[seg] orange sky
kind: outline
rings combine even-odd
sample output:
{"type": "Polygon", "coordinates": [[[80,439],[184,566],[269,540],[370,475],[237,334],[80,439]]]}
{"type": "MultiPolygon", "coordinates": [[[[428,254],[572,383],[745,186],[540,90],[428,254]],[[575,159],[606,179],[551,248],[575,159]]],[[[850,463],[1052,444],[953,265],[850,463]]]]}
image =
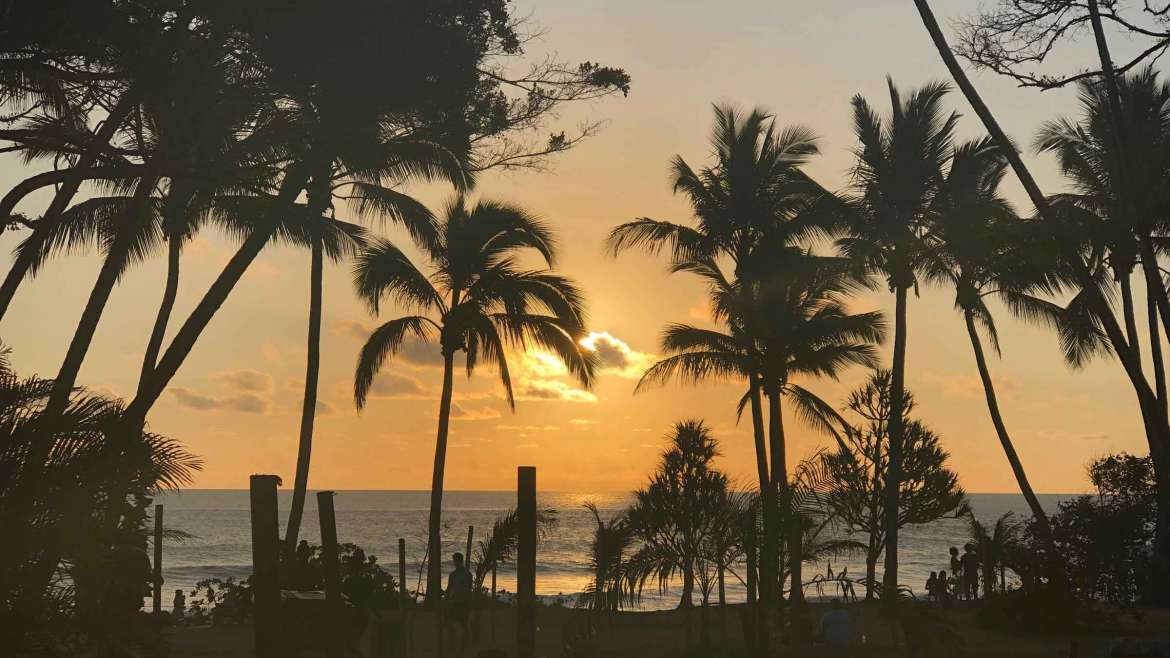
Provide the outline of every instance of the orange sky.
{"type": "MultiPolygon", "coordinates": [[[[639,367],[652,360],[660,329],[670,321],[702,322],[703,290],[694,280],[665,276],[663,260],[631,254],[614,261],[603,255],[601,240],[612,226],[642,215],[685,222],[690,215],[666,183],[668,161],[677,152],[695,165],[705,159],[712,101],[766,106],[784,123],[807,124],[823,136],[821,155],[808,171],[829,188],[844,187],[851,158],[850,97],[858,91],[883,108],[887,72],[904,88],[946,76],[908,0],[735,3],[659,0],[637,2],[548,0],[519,4],[546,33],[529,51],[625,66],[635,79],[632,95],[566,111],[559,120],[569,127],[588,117],[608,119],[604,133],[552,162],[552,171],[487,175],[477,193],[521,203],[553,222],[563,243],[561,269],[581,282],[591,301],[591,323],[610,363],[592,392],[577,391],[552,363],[521,357],[517,413],[510,414],[489,371],[457,380],[447,477],[448,489],[494,489],[514,487],[516,464],[536,464],[542,490],[623,490],[639,485],[655,461],[668,425],[684,417],[705,417],[723,443],[725,468],[746,483],[754,471],[747,424],[735,426],[736,386],[674,387],[632,396],[639,367]]],[[[197,487],[243,488],[251,472],[277,473],[291,483],[299,418],[308,291],[308,253],[274,246],[263,254],[222,309],[150,416],[151,429],[178,438],[207,461],[197,487]]],[[[349,283],[349,264],[326,267],[321,402],[310,487],[421,489],[429,486],[439,379],[434,353],[419,349],[390,367],[363,415],[355,414],[350,392],[356,352],[375,321],[357,301],[349,283]]],[[[1078,373],[1067,370],[1050,333],[1020,325],[1001,311],[999,319],[1004,360],[992,362],[1006,419],[1033,484],[1041,492],[1083,491],[1085,463],[1107,451],[1147,452],[1133,395],[1117,363],[1103,360],[1078,373]]],[[[968,491],[1014,491],[1015,484],[991,427],[963,328],[947,291],[928,289],[911,302],[907,383],[917,396],[920,416],[941,434],[968,491]]],[[[96,258],[58,258],[18,292],[2,333],[21,372],[54,375],[97,271],[96,258]]],[[[162,258],[134,269],[113,294],[80,381],[119,394],[131,393],[162,287],[162,258]]],[[[983,73],[974,79],[1008,131],[1025,144],[1043,120],[1076,111],[1073,93],[1021,91],[1008,82],[983,73]]],[[[185,315],[233,250],[230,242],[208,229],[185,253],[178,313],[185,315]]],[[[811,430],[790,422],[789,463],[827,444],[811,430]]],[[[857,370],[842,381],[809,385],[828,400],[837,401],[865,375],[857,370]]],[[[1048,158],[1030,157],[1045,190],[1057,192],[1061,183],[1048,158]]],[[[0,187],[5,189],[32,172],[11,159],[0,160],[0,187]]],[[[938,14],[951,18],[976,10],[977,2],[935,2],[938,14]]],[[[876,294],[857,303],[890,310],[891,296],[876,294]]],[[[41,195],[20,209],[35,215],[46,201],[41,195]]],[[[426,202],[436,204],[446,192],[417,190],[426,202]]],[[[965,137],[979,133],[972,116],[962,122],[965,137]]],[[[0,251],[16,245],[16,235],[3,236],[0,251]]]]}

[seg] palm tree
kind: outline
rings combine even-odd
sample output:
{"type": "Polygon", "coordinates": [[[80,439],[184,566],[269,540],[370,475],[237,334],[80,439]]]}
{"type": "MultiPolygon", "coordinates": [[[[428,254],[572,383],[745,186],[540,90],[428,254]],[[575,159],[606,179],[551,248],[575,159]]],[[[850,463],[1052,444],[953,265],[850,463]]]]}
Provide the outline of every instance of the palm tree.
{"type": "MultiPolygon", "coordinates": [[[[1153,455],[1165,455],[1170,442],[1170,425],[1166,421],[1166,412],[1156,391],[1145,377],[1139,352],[1128,341],[1110,302],[1097,282],[1093,269],[1084,261],[1077,236],[1065,226],[1061,217],[1052,207],[1027,166],[956,58],[927,0],[913,0],[923,25],[952,77],[990,135],[1001,149],[1054,241],[1069,271],[1069,275],[1084,293],[1086,309],[1092,313],[1097,324],[1093,332],[1104,336],[1131,381],[1146,427],[1147,438],[1153,455]]],[[[1159,487],[1159,513],[1155,530],[1153,579],[1158,585],[1153,589],[1161,596],[1170,591],[1165,585],[1170,582],[1170,460],[1157,457],[1155,463],[1159,487]]],[[[1144,258],[1145,263],[1155,259],[1144,258]]]]}
{"type": "Polygon", "coordinates": [[[941,184],[945,165],[952,152],[952,140],[958,117],[943,110],[942,101],[950,86],[933,82],[905,97],[888,78],[891,112],[889,119],[883,119],[861,95],[853,98],[855,130],[859,141],[854,176],[855,196],[845,222],[848,236],[837,241],[842,253],[858,262],[865,270],[882,274],[895,298],[895,326],[892,363],[893,423],[891,427],[890,476],[887,482],[886,506],[889,511],[883,591],[889,593],[891,603],[896,599],[898,531],[894,524],[900,483],[903,433],[901,408],[904,401],[908,291],[915,286],[923,255],[922,237],[941,184]]]}
{"type": "MultiPolygon", "coordinates": [[[[128,437],[119,432],[120,401],[75,388],[63,415],[51,425],[40,422],[45,403],[53,388],[50,380],[21,377],[12,370],[7,349],[0,348],[0,524],[22,530],[6,537],[0,578],[5,604],[0,610],[0,640],[7,646],[18,650],[25,634],[35,631],[60,632],[59,628],[43,629],[47,605],[76,604],[77,590],[68,578],[48,588],[38,572],[47,555],[67,558],[60,567],[76,584],[83,566],[101,566],[113,551],[133,550],[139,541],[145,542],[145,530],[134,523],[142,514],[117,515],[111,527],[108,517],[120,511],[125,499],[123,481],[129,481],[136,511],[144,510],[144,497],[189,484],[202,463],[174,441],[148,432],[128,437]],[[49,443],[48,459],[38,462],[30,459],[42,443],[49,443]]],[[[59,568],[58,559],[50,559],[54,572],[59,568]]]]}
{"type": "MultiPolygon", "coordinates": [[[[677,264],[675,268],[699,275],[711,288],[716,316],[731,329],[727,334],[678,324],[666,329],[661,348],[669,356],[646,371],[638,387],[662,383],[676,376],[693,383],[705,378],[734,376],[755,373],[768,400],[771,460],[770,480],[780,487],[779,509],[786,507],[788,474],[782,400],[787,397],[801,419],[822,430],[828,429],[837,412],[797,380],[824,377],[836,379],[842,370],[852,365],[876,367],[875,345],[884,339],[885,325],[879,312],[852,314],[847,309],[847,297],[861,288],[860,283],[839,259],[815,257],[810,253],[791,249],[784,252],[788,257],[776,258],[773,251],[760,246],[760,254],[745,258],[744,264],[753,271],[753,279],[737,285],[730,283],[714,263],[697,261],[677,264]]],[[[799,599],[802,594],[797,582],[801,576],[799,533],[789,535],[791,563],[788,568],[794,579],[793,596],[799,599]]]]}
{"type": "Polygon", "coordinates": [[[1048,552],[1049,576],[1055,584],[1067,578],[1063,562],[1055,546],[1048,518],[1028,480],[1027,475],[1003,419],[980,335],[980,328],[984,329],[997,355],[1000,348],[995,324],[985,299],[995,295],[1025,319],[1043,321],[1060,326],[1064,313],[1054,305],[1032,296],[1033,291],[1051,292],[1056,289],[1046,259],[1040,258],[1033,226],[1017,219],[1011,207],[997,191],[1008,164],[990,137],[962,143],[956,149],[944,184],[945,194],[941,210],[931,220],[930,234],[931,254],[926,266],[930,278],[955,289],[955,306],[962,313],[993,425],[1016,480],[1034,518],[1041,542],[1048,552]]]}
{"type": "MultiPolygon", "coordinates": [[[[734,277],[746,276],[745,261],[767,233],[772,236],[772,249],[781,250],[807,240],[826,235],[823,214],[809,212],[810,207],[835,199],[803,172],[801,167],[818,152],[815,134],[800,126],[778,129],[772,116],[757,108],[745,117],[733,107],[715,106],[715,125],[711,139],[716,163],[696,171],[678,155],[672,163],[674,191],[686,195],[697,221],[697,227],[644,217],[617,227],[609,235],[608,246],[614,254],[630,248],[641,248],[653,254],[667,247],[673,262],[727,257],[733,262],[734,277]]],[[[769,609],[777,595],[774,568],[778,552],[775,520],[771,518],[772,505],[765,505],[761,590],[761,637],[766,643],[769,609]]],[[[760,373],[745,372],[749,385],[762,497],[775,496],[774,488],[783,484],[783,478],[773,484],[764,445],[764,427],[760,373]]]]}
{"type": "MultiPolygon", "coordinates": [[[[403,252],[389,242],[377,240],[358,257],[353,277],[358,294],[376,315],[385,297],[421,314],[402,316],[376,327],[361,350],[355,374],[355,400],[359,410],[364,408],[375,377],[408,337],[438,341],[444,361],[429,517],[429,550],[432,557],[440,554],[441,509],[456,352],[463,352],[469,377],[483,358],[494,362],[510,408],[515,405],[507,353],[508,348],[524,350],[534,347],[551,351],[583,386],[592,386],[596,356],[578,344],[585,335],[585,302],[574,282],[552,271],[557,247],[547,225],[517,206],[484,200],[471,207],[459,196],[444,209],[435,240],[419,245],[430,261],[431,275],[426,275],[411,262],[403,252]],[[544,269],[521,269],[516,258],[531,251],[548,266],[544,269]]],[[[441,562],[432,558],[428,572],[427,598],[431,600],[441,592],[441,562]]]]}
{"type": "MultiPolygon", "coordinates": [[[[476,546],[474,584],[476,592],[482,591],[486,577],[494,572],[500,566],[512,560],[518,547],[520,523],[515,509],[511,509],[495,519],[487,535],[479,540],[476,546]]],[[[537,541],[544,540],[556,528],[559,522],[556,510],[552,509],[537,510],[536,522],[537,526],[537,541]]]]}
{"type": "Polygon", "coordinates": [[[590,547],[590,567],[592,574],[592,579],[585,589],[587,597],[590,610],[608,612],[616,611],[625,599],[624,571],[625,563],[625,553],[629,548],[633,540],[633,529],[626,514],[621,512],[608,520],[603,520],[596,505],[591,501],[584,504],[593,515],[596,525],[590,547]]]}
{"type": "Polygon", "coordinates": [[[989,528],[975,517],[973,511],[967,516],[972,540],[980,557],[980,562],[983,574],[985,596],[989,596],[996,587],[996,572],[998,568],[999,593],[1006,593],[1006,563],[1014,552],[1019,551],[1019,537],[1022,527],[1020,523],[1015,521],[1013,512],[1008,512],[997,518],[993,526],[989,528]]]}

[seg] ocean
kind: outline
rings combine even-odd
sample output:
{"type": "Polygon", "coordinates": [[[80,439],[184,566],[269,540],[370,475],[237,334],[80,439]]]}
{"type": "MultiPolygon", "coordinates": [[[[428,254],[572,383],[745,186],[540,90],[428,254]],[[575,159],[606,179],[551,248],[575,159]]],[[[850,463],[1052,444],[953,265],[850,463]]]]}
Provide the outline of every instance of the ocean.
{"type": "MultiPolygon", "coordinates": [[[[251,572],[249,495],[247,490],[192,490],[161,495],[154,502],[164,505],[165,527],[194,535],[190,540],[165,540],[163,551],[164,603],[167,608],[176,588],[189,592],[197,581],[207,578],[246,578],[251,572]]],[[[412,590],[426,580],[420,566],[425,549],[429,491],[337,491],[335,501],[338,541],[358,544],[397,577],[397,547],[399,537],[406,539],[408,589],[412,590]]],[[[552,597],[581,593],[589,580],[589,547],[595,527],[594,517],[583,506],[591,500],[607,519],[629,504],[629,494],[542,492],[538,494],[538,507],[556,509],[559,520],[557,527],[537,548],[537,594],[552,597]]],[[[900,581],[920,594],[930,572],[949,567],[948,548],[969,541],[966,519],[944,519],[926,525],[905,527],[900,535],[900,581]]],[[[474,525],[477,533],[486,532],[498,516],[515,505],[515,491],[449,491],[444,494],[444,559],[455,551],[464,552],[468,525],[474,525]]],[[[970,494],[971,507],[978,518],[990,523],[1009,510],[1024,518],[1029,514],[1023,497],[1017,494],[970,494]]],[[[314,544],[321,543],[314,491],[309,493],[300,537],[314,544]]],[[[864,556],[836,558],[830,563],[834,573],[846,568],[850,577],[864,577],[864,556]]],[[[664,597],[648,591],[640,606],[648,610],[677,605],[678,585],[664,597]]],[[[516,572],[508,566],[497,571],[499,588],[513,592],[516,572]]],[[[728,601],[743,601],[746,590],[736,578],[727,578],[728,601]]],[[[1043,507],[1050,512],[1071,495],[1049,494],[1040,496],[1043,507]]],[[[291,499],[291,491],[279,491],[282,536],[291,499]]],[[[829,564],[805,564],[805,581],[827,570],[829,564]]]]}

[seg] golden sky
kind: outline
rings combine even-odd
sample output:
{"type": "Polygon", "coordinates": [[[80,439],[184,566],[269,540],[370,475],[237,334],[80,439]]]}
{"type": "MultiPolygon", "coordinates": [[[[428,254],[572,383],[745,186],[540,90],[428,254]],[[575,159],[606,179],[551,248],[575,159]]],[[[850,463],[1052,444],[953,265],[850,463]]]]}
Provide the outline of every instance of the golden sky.
{"type": "MultiPolygon", "coordinates": [[[[657,459],[663,435],[675,420],[705,417],[724,446],[723,467],[744,483],[755,473],[748,424],[736,425],[737,386],[672,387],[633,396],[638,370],[653,359],[659,332],[667,322],[703,322],[703,289],[696,281],[666,275],[663,260],[632,253],[613,261],[603,253],[602,239],[614,225],[640,216],[687,221],[687,206],[669,191],[667,167],[676,152],[695,165],[706,159],[712,101],[765,106],[784,124],[807,124],[823,136],[822,154],[808,169],[827,188],[843,188],[851,161],[850,97],[857,92],[886,108],[885,75],[907,88],[946,76],[909,0],[720,3],[685,0],[524,1],[517,8],[545,30],[529,52],[624,66],[635,79],[632,95],[566,111],[559,120],[567,127],[590,117],[609,122],[602,134],[552,162],[550,172],[498,173],[484,176],[476,193],[522,204],[554,223],[562,244],[561,270],[580,281],[590,298],[592,339],[608,364],[593,391],[579,391],[556,363],[531,355],[518,356],[513,369],[520,372],[516,414],[510,413],[489,370],[457,380],[446,484],[448,489],[504,489],[514,487],[516,464],[537,465],[542,490],[615,491],[638,486],[657,459]]],[[[222,309],[150,416],[150,428],[181,440],[207,462],[197,487],[243,488],[250,473],[277,473],[292,483],[305,355],[309,253],[272,246],[257,261],[222,309]]],[[[358,348],[375,323],[351,291],[348,263],[326,268],[320,408],[309,487],[348,489],[417,489],[429,487],[439,384],[438,353],[416,345],[386,370],[361,416],[352,403],[352,374],[358,348]]],[[[1039,492],[1079,492],[1087,486],[1083,468],[1091,458],[1110,451],[1147,452],[1133,393],[1115,361],[1100,361],[1077,373],[1064,367],[1053,335],[1015,322],[999,312],[1003,359],[992,363],[1006,420],[1034,486],[1039,492]]],[[[910,306],[908,385],[918,398],[918,415],[941,434],[968,491],[1013,492],[1016,485],[990,425],[963,325],[946,290],[924,289],[910,306]]],[[[20,289],[1,333],[20,372],[55,374],[97,271],[96,258],[60,258],[20,289]]],[[[80,378],[87,386],[124,395],[131,393],[162,289],[163,257],[132,270],[113,295],[80,378]]],[[[1077,111],[1071,91],[1035,93],[984,73],[973,78],[1009,133],[1026,145],[1043,120],[1077,111]]],[[[233,250],[232,242],[208,229],[185,251],[178,314],[184,318],[233,250]]],[[[789,464],[826,444],[824,438],[790,421],[789,464]]],[[[841,381],[809,384],[827,400],[838,401],[865,376],[857,370],[841,381]]],[[[1044,190],[1058,192],[1061,182],[1050,160],[1030,156],[1044,190]]],[[[34,172],[9,159],[0,161],[0,189],[34,172]]],[[[978,2],[935,2],[940,17],[952,19],[978,9],[978,2]]],[[[875,293],[857,304],[891,310],[892,296],[875,293]]],[[[20,209],[36,215],[46,202],[42,194],[20,209]]],[[[426,202],[437,205],[446,192],[417,190],[426,202]]],[[[965,137],[979,134],[973,116],[962,120],[965,137]]],[[[0,239],[5,254],[16,244],[16,234],[0,239]]],[[[957,93],[951,100],[956,109],[970,115],[957,93]]]]}

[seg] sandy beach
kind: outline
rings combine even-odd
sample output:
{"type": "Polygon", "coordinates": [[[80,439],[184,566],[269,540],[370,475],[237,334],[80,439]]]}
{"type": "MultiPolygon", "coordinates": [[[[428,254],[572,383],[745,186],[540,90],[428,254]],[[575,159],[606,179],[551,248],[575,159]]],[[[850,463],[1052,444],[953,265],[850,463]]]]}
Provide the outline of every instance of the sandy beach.
{"type": "MultiPolygon", "coordinates": [[[[974,608],[957,608],[944,613],[931,646],[914,649],[892,639],[890,627],[880,616],[877,605],[856,604],[848,608],[857,624],[857,634],[865,636],[865,644],[844,648],[817,646],[798,648],[782,645],[775,654],[796,657],[843,656],[956,656],[978,658],[1055,658],[1103,656],[1123,638],[1150,639],[1170,634],[1170,611],[1147,611],[1141,620],[1122,618],[1114,632],[1098,634],[1022,634],[987,631],[978,625],[974,608]],[[1077,653],[1070,653],[1074,641],[1077,653]]],[[[699,637],[701,609],[618,613],[598,622],[591,645],[578,655],[566,651],[565,643],[582,634],[589,622],[588,612],[561,608],[543,608],[538,611],[537,656],[564,656],[573,655],[621,658],[643,658],[681,656],[744,656],[739,618],[741,606],[727,606],[725,636],[719,607],[709,608],[710,645],[704,650],[699,637]]],[[[168,632],[173,658],[252,657],[252,626],[241,625],[213,628],[176,627],[168,632]]],[[[502,609],[483,615],[479,640],[461,653],[449,648],[442,654],[447,658],[477,656],[483,650],[497,648],[509,656],[515,655],[515,609],[502,609]]],[[[414,642],[412,655],[421,658],[436,656],[434,622],[431,613],[419,612],[413,615],[414,642]]],[[[285,655],[309,658],[346,655],[323,647],[294,649],[285,655]]],[[[320,641],[319,628],[286,628],[289,634],[303,633],[307,642],[320,641]]],[[[812,619],[818,620],[826,605],[810,604],[812,619]]]]}

